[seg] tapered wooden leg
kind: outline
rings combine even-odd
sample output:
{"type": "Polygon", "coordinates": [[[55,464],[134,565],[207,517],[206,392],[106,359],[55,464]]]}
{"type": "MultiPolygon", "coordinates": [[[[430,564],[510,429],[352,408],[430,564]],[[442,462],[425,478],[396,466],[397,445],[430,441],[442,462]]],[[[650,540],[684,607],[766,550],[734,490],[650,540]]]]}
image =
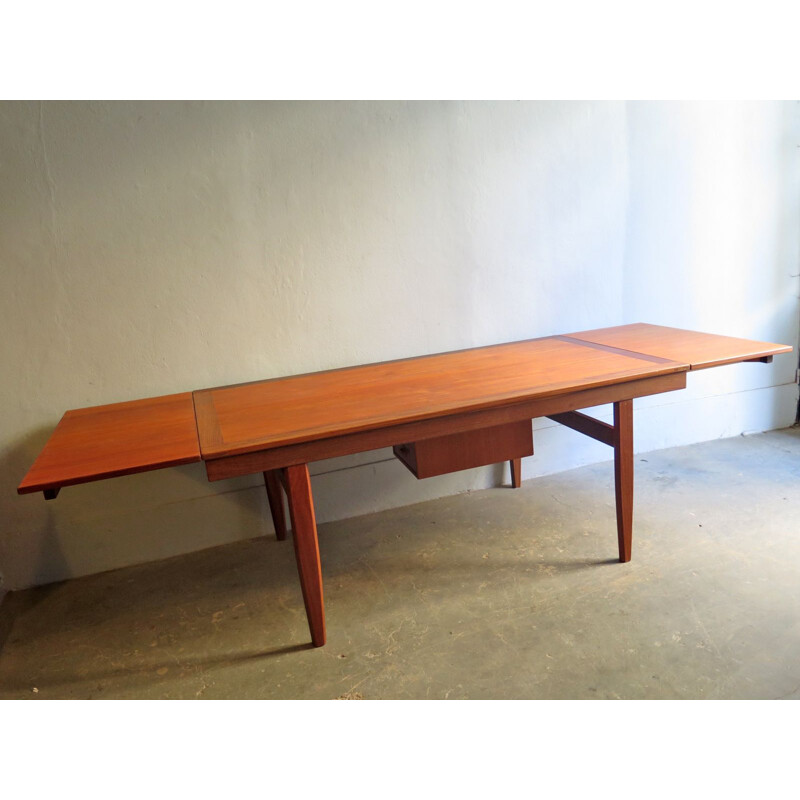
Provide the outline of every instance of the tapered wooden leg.
{"type": "Polygon", "coordinates": [[[295,551],[302,592],[313,644],[317,647],[324,646],[326,639],[321,569],[317,533],[309,473],[307,464],[286,467],[284,473],[292,526],[295,551]]]}
{"type": "Polygon", "coordinates": [[[271,470],[263,473],[271,513],[274,525],[277,540],[285,540],[287,533],[280,478],[277,471],[271,470]]]}
{"type": "Polygon", "coordinates": [[[510,467],[512,488],[519,488],[521,485],[521,458],[518,458],[509,460],[510,467]]]}
{"type": "Polygon", "coordinates": [[[633,488],[633,404],[631,399],[614,403],[614,423],[613,442],[614,450],[616,507],[619,551],[619,560],[624,563],[631,560],[632,550],[633,488]]]}

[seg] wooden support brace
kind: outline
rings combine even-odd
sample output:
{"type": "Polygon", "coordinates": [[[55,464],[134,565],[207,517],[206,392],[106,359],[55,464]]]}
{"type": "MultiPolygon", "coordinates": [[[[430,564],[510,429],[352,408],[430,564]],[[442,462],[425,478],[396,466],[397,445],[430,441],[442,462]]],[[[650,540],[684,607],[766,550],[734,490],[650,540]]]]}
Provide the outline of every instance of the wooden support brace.
{"type": "Polygon", "coordinates": [[[615,494],[618,538],[619,560],[623,562],[631,561],[632,549],[633,470],[633,408],[632,399],[614,403],[614,424],[611,425],[576,411],[548,415],[549,418],[614,448],[615,480],[615,494]]]}
{"type": "Polygon", "coordinates": [[[548,418],[609,446],[614,446],[614,426],[584,414],[577,411],[569,411],[548,416],[548,418]]]}

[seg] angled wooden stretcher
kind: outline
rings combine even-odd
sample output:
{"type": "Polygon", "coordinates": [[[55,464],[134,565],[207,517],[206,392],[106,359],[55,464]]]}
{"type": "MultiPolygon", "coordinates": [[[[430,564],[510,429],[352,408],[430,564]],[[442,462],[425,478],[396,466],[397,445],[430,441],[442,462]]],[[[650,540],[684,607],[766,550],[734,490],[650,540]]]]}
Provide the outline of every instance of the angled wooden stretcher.
{"type": "Polygon", "coordinates": [[[685,388],[687,371],[746,361],[770,362],[775,354],[791,352],[792,347],[640,323],[185,393],[66,412],[18,489],[19,494],[40,491],[53,500],[61,487],[203,460],[209,481],[262,472],[278,539],[286,538],[282,491],[286,492],[302,591],[314,646],[323,646],[326,637],[320,560],[308,463],[313,461],[389,446],[418,479],[509,460],[513,485],[519,486],[521,458],[533,454],[532,418],[546,416],[610,446],[614,449],[618,549],[620,562],[631,559],[633,488],[633,398],[685,388]],[[613,402],[614,424],[605,423],[577,411],[613,402]]]}

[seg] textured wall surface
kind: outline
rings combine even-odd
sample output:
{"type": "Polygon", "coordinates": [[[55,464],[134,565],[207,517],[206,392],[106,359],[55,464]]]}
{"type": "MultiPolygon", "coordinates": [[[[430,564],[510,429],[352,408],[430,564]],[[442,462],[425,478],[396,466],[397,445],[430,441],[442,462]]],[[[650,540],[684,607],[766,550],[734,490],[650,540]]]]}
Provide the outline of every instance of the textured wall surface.
{"type": "MultiPolygon", "coordinates": [[[[271,532],[263,488],[256,476],[208,484],[202,464],[65,489],[54,502],[14,494],[17,485],[65,409],[640,320],[797,344],[800,114],[796,103],[742,104],[566,103],[0,102],[0,368],[0,567],[7,588],[21,588],[271,532]]],[[[689,391],[638,402],[637,449],[644,450],[792,424],[797,400],[793,358],[778,357],[773,365],[742,365],[691,376],[689,391]]],[[[320,522],[498,483],[504,476],[499,466],[417,482],[384,450],[311,466],[320,522]]],[[[536,454],[523,465],[526,478],[610,457],[604,447],[545,421],[536,421],[536,454]]]]}

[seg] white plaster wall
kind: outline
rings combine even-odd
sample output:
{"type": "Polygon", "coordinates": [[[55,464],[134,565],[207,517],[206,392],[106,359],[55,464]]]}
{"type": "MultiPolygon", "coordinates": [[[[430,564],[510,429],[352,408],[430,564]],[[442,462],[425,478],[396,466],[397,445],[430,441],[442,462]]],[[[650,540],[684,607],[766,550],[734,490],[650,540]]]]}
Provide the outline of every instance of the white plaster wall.
{"type": "MultiPolygon", "coordinates": [[[[796,104],[426,103],[0,103],[0,321],[0,566],[8,588],[20,588],[272,532],[263,488],[256,476],[208,484],[201,464],[64,489],[55,502],[14,494],[18,483],[65,409],[288,374],[641,320],[797,344],[798,330],[798,109],[796,104]]],[[[639,450],[792,424],[795,410],[794,360],[786,357],[770,365],[744,365],[691,376],[689,392],[640,401],[635,430],[639,450]]],[[[320,522],[498,483],[504,468],[494,467],[418,482],[384,450],[312,465],[320,522]]],[[[536,421],[536,454],[523,465],[526,478],[609,457],[604,447],[545,421],[536,421]]]]}
{"type": "MultiPolygon", "coordinates": [[[[631,170],[623,285],[624,321],[642,318],[658,323],[798,345],[800,281],[800,159],[800,106],[796,103],[630,103],[626,109],[631,170]]],[[[641,420],[638,446],[647,449],[781,427],[793,423],[797,408],[797,386],[794,382],[798,351],[792,356],[777,357],[770,366],[745,364],[690,374],[687,391],[640,401],[641,408],[662,407],[650,425],[641,420]]]]}

